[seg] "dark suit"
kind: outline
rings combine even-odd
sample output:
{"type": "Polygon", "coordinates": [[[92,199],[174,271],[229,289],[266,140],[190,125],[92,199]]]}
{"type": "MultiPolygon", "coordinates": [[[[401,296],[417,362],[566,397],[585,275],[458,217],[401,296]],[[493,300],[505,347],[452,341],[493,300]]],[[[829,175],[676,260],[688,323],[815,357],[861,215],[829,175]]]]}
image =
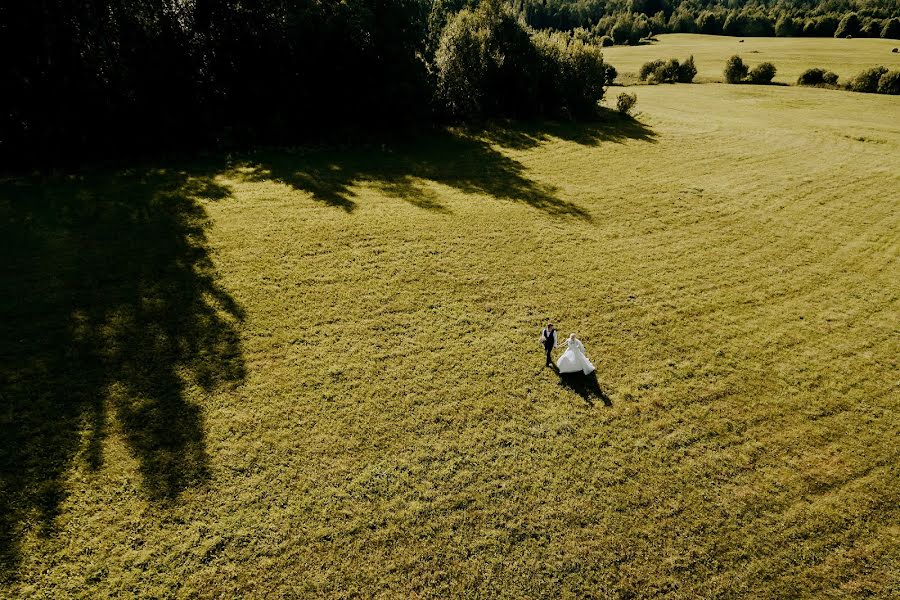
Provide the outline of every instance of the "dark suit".
{"type": "Polygon", "coordinates": [[[557,334],[556,330],[550,331],[546,328],[542,332],[543,341],[546,353],[546,366],[552,366],[552,360],[551,353],[557,342],[557,334]]]}

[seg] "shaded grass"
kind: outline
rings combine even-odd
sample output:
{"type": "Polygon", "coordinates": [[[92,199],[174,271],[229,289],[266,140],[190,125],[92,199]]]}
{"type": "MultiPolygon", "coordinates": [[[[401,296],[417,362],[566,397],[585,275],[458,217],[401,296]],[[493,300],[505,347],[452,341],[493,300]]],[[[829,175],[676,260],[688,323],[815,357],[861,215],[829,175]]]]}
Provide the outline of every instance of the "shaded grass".
{"type": "MultiPolygon", "coordinates": [[[[88,208],[99,198],[135,198],[150,220],[126,220],[107,260],[122,273],[101,297],[135,299],[136,263],[157,265],[153,279],[192,293],[161,293],[165,309],[143,325],[74,350],[80,369],[114,385],[89,387],[106,427],[94,444],[103,464],[82,460],[94,427],[51,424],[82,444],[33,469],[59,482],[51,532],[38,530],[29,494],[18,490],[10,522],[16,553],[9,595],[478,596],[889,596],[896,586],[897,492],[898,214],[892,191],[899,183],[900,130],[892,123],[893,99],[791,88],[707,85],[640,88],[640,122],[506,126],[441,134],[426,141],[351,151],[326,149],[258,153],[189,167],[166,188],[178,218],[163,218],[135,179],[119,195],[106,172],[87,183],[48,178],[21,197],[55,196],[88,208]],[[145,393],[136,369],[190,377],[221,365],[240,365],[232,377],[150,393],[196,407],[203,477],[178,475],[172,493],[154,494],[135,433],[145,419],[121,419],[117,407],[145,393]],[[537,336],[547,318],[584,340],[598,379],[562,380],[544,365],[537,336]],[[133,350],[120,362],[88,358],[109,340],[155,339],[156,326],[187,314],[184,338],[202,340],[217,330],[237,342],[184,344],[184,351],[133,350]],[[220,323],[192,292],[209,289],[220,323]],[[137,224],[162,221],[154,236],[137,224]],[[219,307],[218,293],[243,310],[219,307]]],[[[61,254],[29,242],[5,276],[6,289],[24,288],[30,274],[58,274],[61,254]],[[25,268],[34,255],[50,264],[25,268]]],[[[70,328],[71,316],[55,303],[32,303],[31,331],[50,355],[59,351],[42,316],[70,328]]],[[[19,368],[29,385],[67,382],[53,370],[19,368]]],[[[84,217],[75,222],[92,238],[107,227],[84,217]]],[[[159,436],[166,422],[151,420],[141,441],[159,436]]],[[[96,300],[116,314],[141,304],[96,300]]],[[[26,432],[18,440],[43,447],[46,437],[26,432]]],[[[4,445],[4,453],[27,464],[27,455],[4,445]]]]}

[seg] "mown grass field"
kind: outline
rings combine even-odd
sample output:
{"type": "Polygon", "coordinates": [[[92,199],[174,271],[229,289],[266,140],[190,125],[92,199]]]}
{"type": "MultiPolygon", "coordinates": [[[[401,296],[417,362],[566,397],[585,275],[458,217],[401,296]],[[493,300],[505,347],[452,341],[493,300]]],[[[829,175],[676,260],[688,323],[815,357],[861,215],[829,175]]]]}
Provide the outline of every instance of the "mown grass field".
{"type": "Polygon", "coordinates": [[[640,114],[636,123],[613,118],[587,125],[540,124],[437,133],[418,141],[357,149],[311,149],[3,180],[0,187],[6,258],[2,267],[2,460],[0,542],[4,597],[561,597],[893,597],[900,591],[898,324],[900,320],[900,127],[897,98],[793,87],[679,85],[638,88],[640,114]],[[598,369],[599,391],[563,384],[543,363],[537,337],[546,318],[580,335],[598,369]]]}
{"type": "Polygon", "coordinates": [[[724,81],[723,72],[726,60],[737,53],[751,67],[763,62],[771,62],[778,68],[774,82],[794,84],[801,73],[807,69],[817,67],[835,71],[843,83],[865,69],[881,65],[893,70],[900,69],[900,53],[891,53],[892,48],[900,47],[900,40],[869,38],[847,39],[823,38],[766,38],[717,36],[696,34],[663,34],[658,36],[658,42],[637,46],[617,46],[604,49],[604,56],[624,77],[624,82],[635,78],[642,64],[651,60],[675,58],[682,61],[693,54],[698,71],[696,82],[724,81]]]}

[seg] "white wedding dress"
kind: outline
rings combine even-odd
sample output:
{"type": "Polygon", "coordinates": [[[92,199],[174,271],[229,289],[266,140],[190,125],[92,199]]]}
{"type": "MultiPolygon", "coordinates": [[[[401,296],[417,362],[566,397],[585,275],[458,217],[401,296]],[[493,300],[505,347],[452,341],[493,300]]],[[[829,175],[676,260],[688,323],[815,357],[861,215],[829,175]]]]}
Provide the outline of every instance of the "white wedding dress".
{"type": "Polygon", "coordinates": [[[595,367],[584,354],[584,345],[576,338],[567,341],[567,348],[557,361],[557,366],[560,373],[573,373],[581,371],[586,375],[596,370],[595,367]]]}

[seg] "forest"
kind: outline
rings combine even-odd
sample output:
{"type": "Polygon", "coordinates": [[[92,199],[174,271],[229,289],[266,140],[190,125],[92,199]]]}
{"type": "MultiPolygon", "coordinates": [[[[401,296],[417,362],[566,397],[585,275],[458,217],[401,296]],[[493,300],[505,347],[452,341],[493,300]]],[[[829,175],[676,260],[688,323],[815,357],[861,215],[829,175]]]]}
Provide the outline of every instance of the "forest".
{"type": "Polygon", "coordinates": [[[9,164],[23,166],[179,149],[248,147],[263,144],[295,144],[325,137],[345,140],[388,129],[395,134],[427,124],[492,117],[585,116],[593,112],[616,71],[604,63],[599,47],[611,44],[636,44],[655,33],[695,31],[731,35],[900,36],[898,0],[845,0],[765,3],[646,0],[539,0],[394,0],[262,0],[250,3],[233,0],[111,0],[103,2],[51,1],[7,4],[0,8],[0,48],[6,58],[0,70],[0,154],[9,164]]]}
{"type": "Polygon", "coordinates": [[[543,29],[580,30],[579,34],[601,39],[607,37],[606,43],[635,44],[643,38],[660,33],[700,33],[716,35],[747,36],[867,37],[900,38],[900,3],[896,0],[829,0],[821,2],[812,0],[779,0],[772,2],[752,0],[515,0],[514,5],[532,27],[543,29]]]}

